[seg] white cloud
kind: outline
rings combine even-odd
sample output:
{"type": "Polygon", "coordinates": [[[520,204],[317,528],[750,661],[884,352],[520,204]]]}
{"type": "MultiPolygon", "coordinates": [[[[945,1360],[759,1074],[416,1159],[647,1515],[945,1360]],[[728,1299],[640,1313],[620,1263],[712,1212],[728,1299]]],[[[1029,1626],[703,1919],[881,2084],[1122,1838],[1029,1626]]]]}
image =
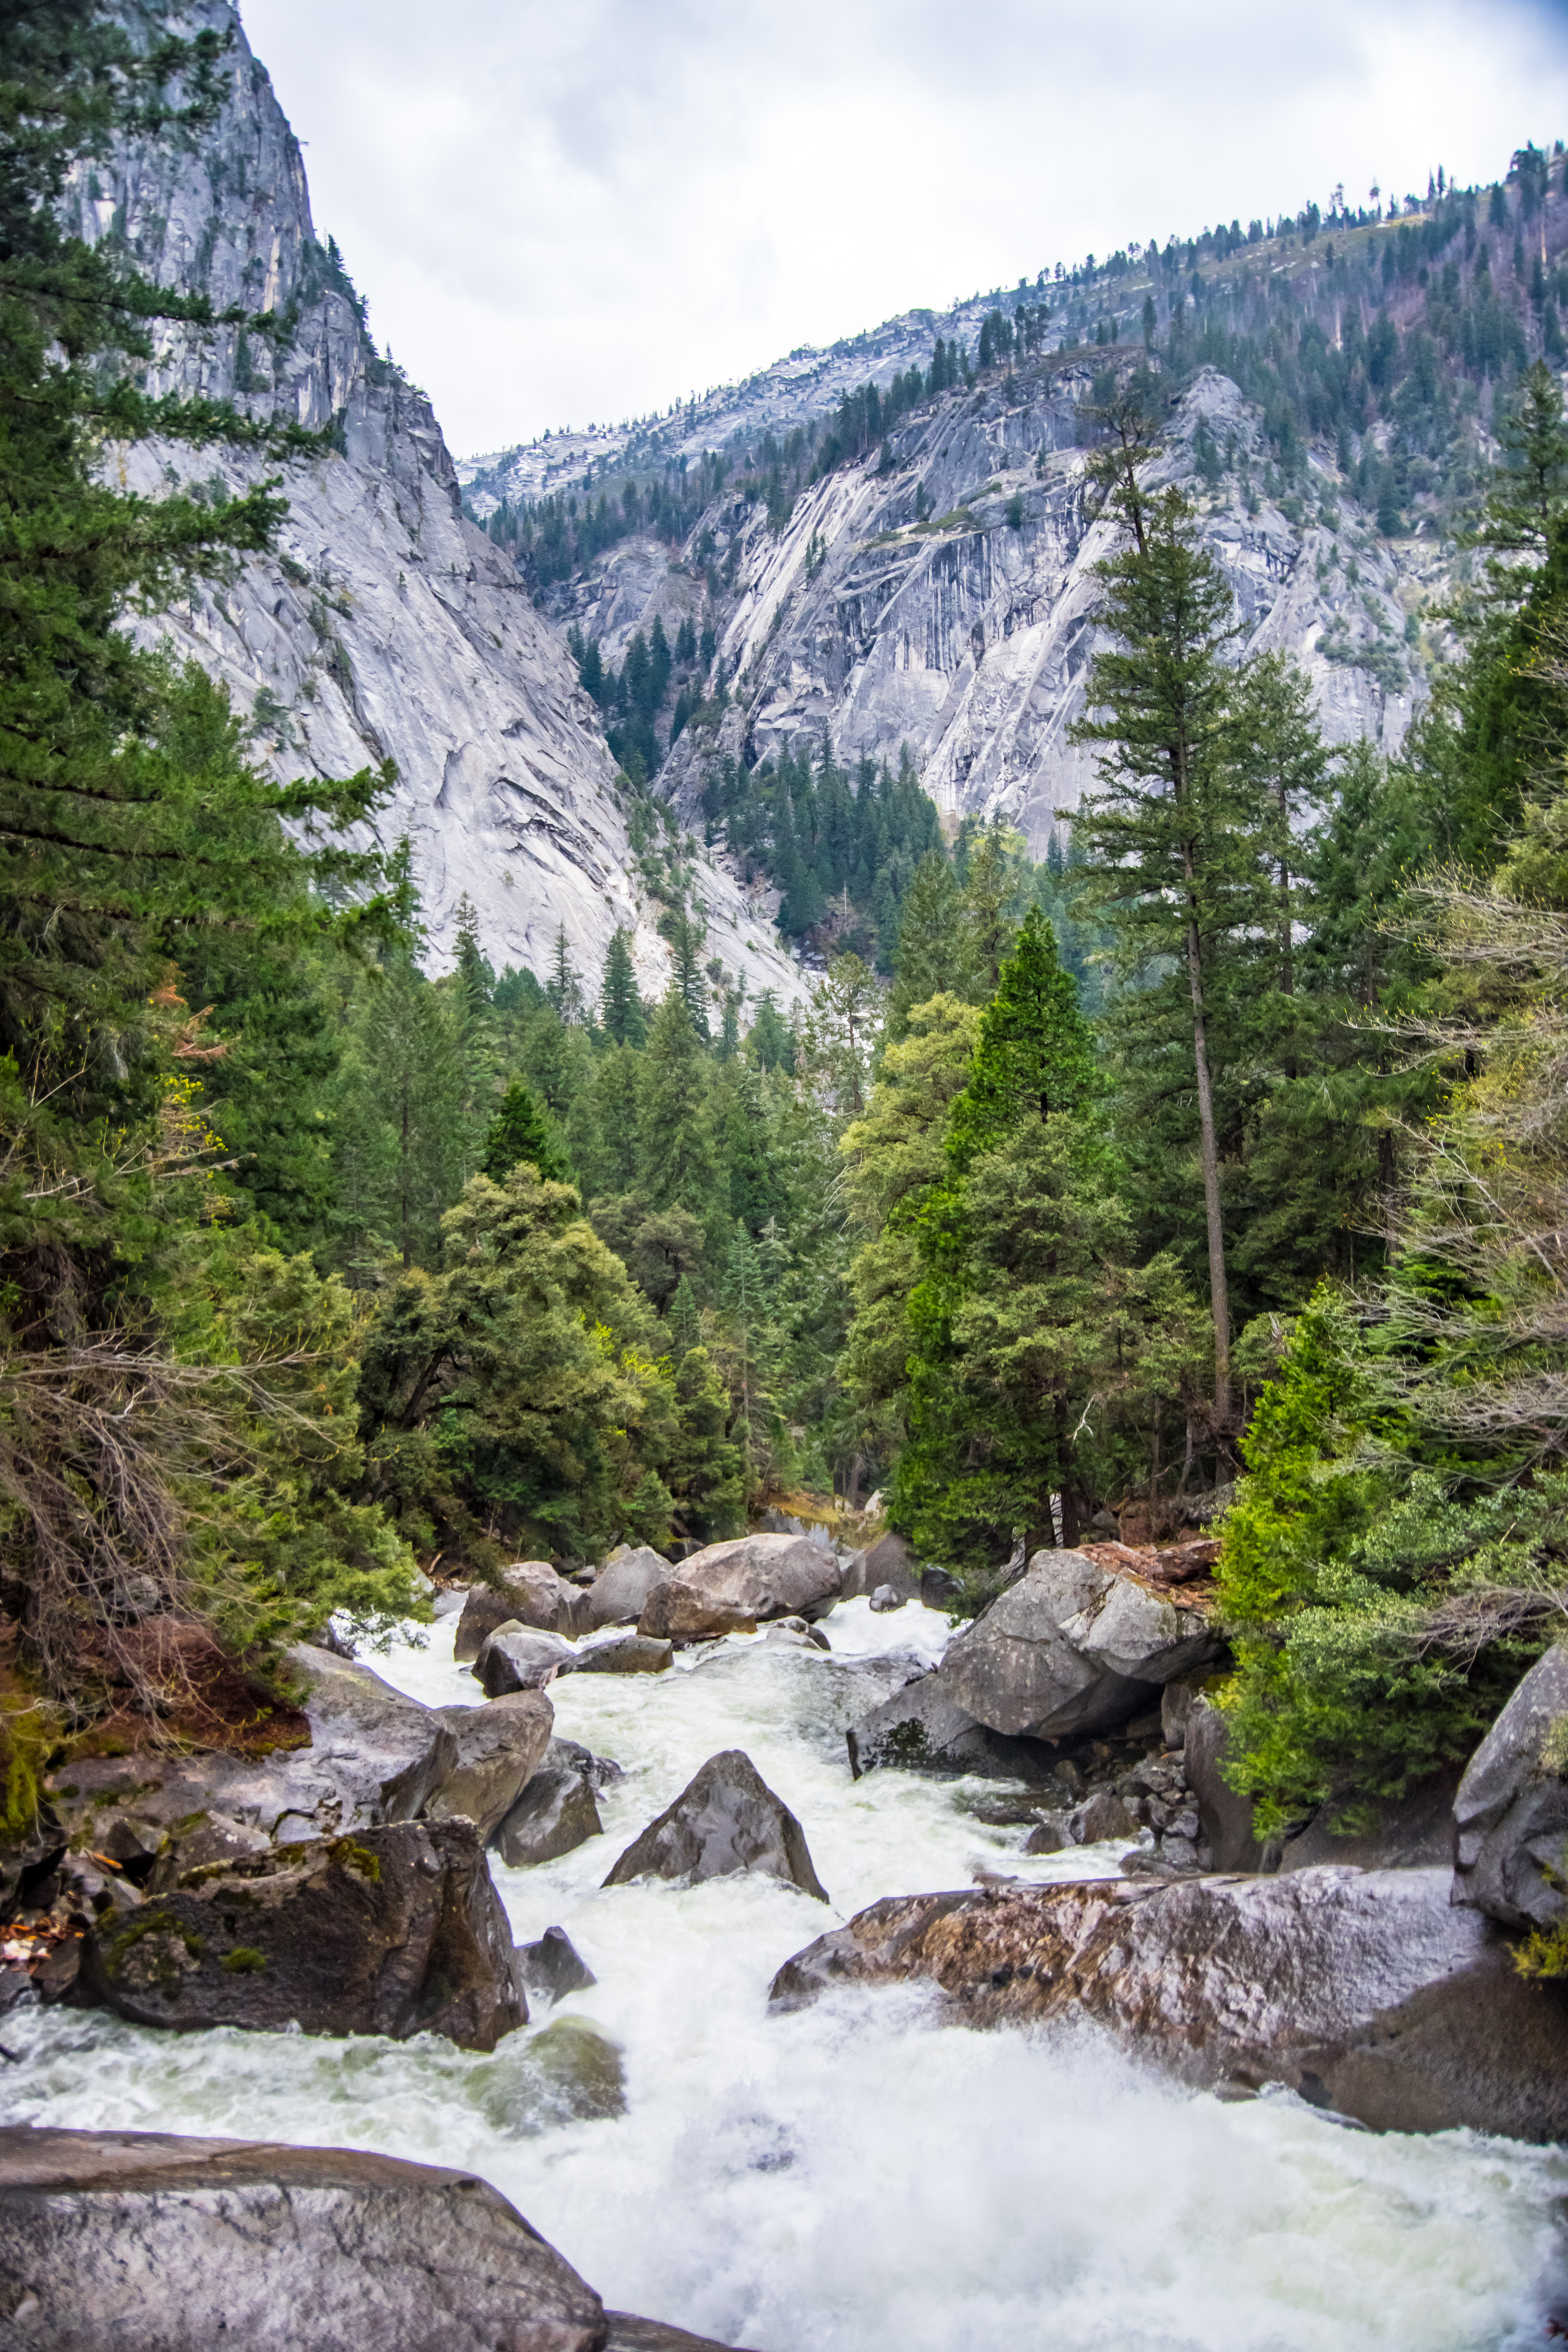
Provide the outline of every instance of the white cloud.
{"type": "Polygon", "coordinates": [[[547,426],[639,414],[919,304],[935,304],[1127,242],[1299,207],[1342,181],[1350,197],[1421,190],[1439,162],[1462,182],[1496,176],[1517,144],[1568,134],[1568,48],[1560,15],[1517,0],[1321,0],[1313,11],[1265,11],[1238,0],[1124,0],[1114,11],[1054,0],[997,0],[984,12],[923,0],[449,0],[442,11],[395,0],[247,0],[245,24],[306,150],[318,229],[336,234],[379,336],[433,396],[453,447],[466,453],[529,437],[547,426]]]}

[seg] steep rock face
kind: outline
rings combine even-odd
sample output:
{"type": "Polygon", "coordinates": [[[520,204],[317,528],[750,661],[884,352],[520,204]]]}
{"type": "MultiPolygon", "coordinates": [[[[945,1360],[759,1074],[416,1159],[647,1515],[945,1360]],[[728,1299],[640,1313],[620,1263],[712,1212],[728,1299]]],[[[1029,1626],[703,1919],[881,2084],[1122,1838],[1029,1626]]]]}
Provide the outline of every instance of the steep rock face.
{"type": "MultiPolygon", "coordinates": [[[[378,825],[388,843],[407,834],[438,961],[464,890],[474,899],[490,958],[542,971],[563,927],[577,965],[595,986],[612,929],[627,926],[644,988],[661,989],[668,958],[628,878],[632,858],[604,732],[557,635],[534,610],[512,564],[462,517],[456,474],[428,400],[374,350],[342,265],[315,241],[300,147],[227,0],[194,0],[190,22],[231,32],[226,105],[196,149],[134,141],[113,161],[78,170],[67,200],[71,226],[89,240],[122,234],[140,268],[160,283],[298,318],[293,338],[276,346],[231,328],[206,338],[167,336],[150,384],[235,398],[248,413],[335,429],[336,452],[279,468],[290,511],[273,557],[245,562],[230,584],[207,584],[155,625],[224,683],[254,728],[255,756],[279,776],[343,775],[390,757],[399,780],[378,825]]],[[[754,985],[797,996],[801,981],[729,875],[700,859],[699,885],[713,953],[754,985]]],[[[180,478],[234,491],[264,469],[231,452],[140,448],[121,467],[124,487],[150,493],[180,478]]]]}
{"type": "MultiPolygon", "coordinates": [[[[1095,644],[1093,566],[1114,548],[1112,526],[1085,518],[1076,412],[1092,387],[1086,369],[1044,365],[1010,380],[949,394],[890,437],[889,471],[875,454],[812,487],[776,537],[757,505],[729,499],[702,518],[721,559],[736,546],[738,598],[719,644],[736,698],[716,730],[689,729],[666,762],[664,787],[694,810],[709,761],[727,752],[759,759],[797,735],[829,740],[841,761],[897,759],[907,743],[938,806],[956,814],[1005,814],[1042,854],[1055,819],[1078,805],[1093,769],[1067,740],[1095,644]]],[[[1420,656],[1405,638],[1437,551],[1396,553],[1370,530],[1329,468],[1313,460],[1314,511],[1294,501],[1295,519],[1257,491],[1267,460],[1260,417],[1226,377],[1203,371],[1166,419],[1167,448],[1152,478],[1180,480],[1196,497],[1203,535],[1236,593],[1245,650],[1283,650],[1308,672],[1331,743],[1367,736],[1391,749],[1401,740],[1424,687],[1420,656]],[[1211,489],[1198,477],[1194,446],[1201,426],[1234,466],[1211,489]]],[[[628,541],[554,601],[619,655],[633,627],[680,613],[682,581],[666,575],[648,584],[648,546],[628,541]]]]}

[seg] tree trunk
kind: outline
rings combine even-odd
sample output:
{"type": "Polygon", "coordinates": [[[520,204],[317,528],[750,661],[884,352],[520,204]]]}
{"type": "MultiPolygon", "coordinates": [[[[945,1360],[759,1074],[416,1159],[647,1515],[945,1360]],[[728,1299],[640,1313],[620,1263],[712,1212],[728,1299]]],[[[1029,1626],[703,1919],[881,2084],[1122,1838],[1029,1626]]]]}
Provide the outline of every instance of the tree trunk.
{"type": "Polygon", "coordinates": [[[1280,986],[1283,993],[1289,995],[1294,993],[1293,967],[1293,951],[1289,854],[1289,842],[1288,796],[1285,782],[1281,776],[1278,789],[1280,849],[1279,881],[1280,909],[1280,986]]]}
{"type": "Polygon", "coordinates": [[[1215,1354],[1215,1406],[1216,1426],[1228,1430],[1232,1416],[1227,1286],[1219,1184],[1217,1148],[1206,1045],[1199,941],[1195,918],[1190,918],[1186,929],[1187,961],[1193,1008],[1194,1062],[1200,1120],[1200,1136],[1215,1354]]]}
{"type": "Polygon", "coordinates": [[[412,1223],[410,1189],[411,1137],[410,1133],[411,1118],[409,1087],[405,1077],[402,1091],[401,1129],[400,1197],[402,1236],[402,1259],[405,1271],[412,1267],[412,1223]]]}

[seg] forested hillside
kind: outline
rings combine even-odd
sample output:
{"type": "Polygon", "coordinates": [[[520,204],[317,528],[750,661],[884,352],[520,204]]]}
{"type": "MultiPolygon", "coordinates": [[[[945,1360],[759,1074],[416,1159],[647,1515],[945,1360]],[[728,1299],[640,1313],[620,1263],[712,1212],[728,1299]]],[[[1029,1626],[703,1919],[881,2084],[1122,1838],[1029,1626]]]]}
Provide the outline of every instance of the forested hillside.
{"type": "MultiPolygon", "coordinates": [[[[122,136],[199,140],[216,104],[222,33],[147,53],[86,0],[49,0],[3,53],[37,136],[5,204],[0,389],[9,455],[0,898],[5,1158],[0,1166],[0,1632],[8,1817],[27,1811],[39,1759],[62,1739],[188,1724],[200,1642],[239,1672],[252,1711],[275,1703],[279,1644],[340,1610],[366,1623],[417,1611],[416,1563],[483,1578],[521,1554],[571,1560],[737,1530],[769,1496],[867,1497],[979,1608],[1017,1547],[1075,1543],[1110,1508],[1155,1531],[1226,1507],[1220,1570],[1235,1766],[1268,1824],[1334,1787],[1384,1792],[1466,1746],[1556,1620],[1563,1531],[1562,998],[1568,948],[1563,770],[1568,669],[1568,445],[1542,234],[1564,167],[1527,154],[1496,200],[1436,192],[1415,225],[1302,224],[1315,302],[1343,299],[1339,339],[1275,332],[1254,238],[1161,262],[1145,345],[1076,377],[1070,426],[1086,619],[1072,741],[1089,789],[1044,860],[1000,816],[942,825],[911,758],[855,761],[801,727],[752,762],[721,734],[737,684],[695,623],[609,660],[582,635],[583,682],[626,733],[628,838],[671,960],[668,987],[645,1002],[624,925],[598,973],[579,971],[563,928],[546,977],[490,962],[472,905],[458,908],[455,969],[434,980],[409,855],[345,845],[390,790],[384,771],[279,787],[216,685],[119,625],[277,541],[280,499],[133,495],[96,470],[102,437],[329,464],[332,440],[139,379],[153,326],[288,338],[289,320],[150,287],[121,249],[68,236],[54,208],[72,163],[122,136]],[[1429,690],[1400,750],[1329,737],[1310,677],[1257,633],[1169,446],[1173,426],[1240,496],[1331,498],[1309,434],[1347,436],[1336,478],[1463,533],[1468,578],[1432,618],[1429,690]],[[820,963],[809,1007],[784,1008],[707,954],[690,833],[647,784],[633,736],[700,689],[713,743],[694,815],[820,963]],[[1220,359],[1262,406],[1269,456],[1253,474],[1213,436],[1189,373],[1220,359]]],[[[1055,289],[988,327],[982,366],[1030,362],[1029,340],[1148,281],[1148,259],[1055,289]]],[[[812,457],[823,491],[890,426],[866,399],[812,457]]],[[[892,407],[958,395],[907,381],[892,407]]]]}

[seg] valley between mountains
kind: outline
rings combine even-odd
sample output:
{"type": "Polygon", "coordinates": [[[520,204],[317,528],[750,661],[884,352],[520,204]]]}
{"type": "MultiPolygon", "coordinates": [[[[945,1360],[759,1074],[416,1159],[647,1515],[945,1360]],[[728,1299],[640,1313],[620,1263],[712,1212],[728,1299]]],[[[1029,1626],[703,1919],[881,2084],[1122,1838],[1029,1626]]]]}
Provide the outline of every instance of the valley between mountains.
{"type": "Polygon", "coordinates": [[[0,2336],[39,2352],[206,2352],[216,2342],[374,2352],[1524,2352],[1568,2327],[1568,147],[1525,142],[1489,181],[1131,242],[787,358],[677,405],[458,460],[311,205],[299,142],[231,0],[28,0],[0,22],[0,2336]]]}

